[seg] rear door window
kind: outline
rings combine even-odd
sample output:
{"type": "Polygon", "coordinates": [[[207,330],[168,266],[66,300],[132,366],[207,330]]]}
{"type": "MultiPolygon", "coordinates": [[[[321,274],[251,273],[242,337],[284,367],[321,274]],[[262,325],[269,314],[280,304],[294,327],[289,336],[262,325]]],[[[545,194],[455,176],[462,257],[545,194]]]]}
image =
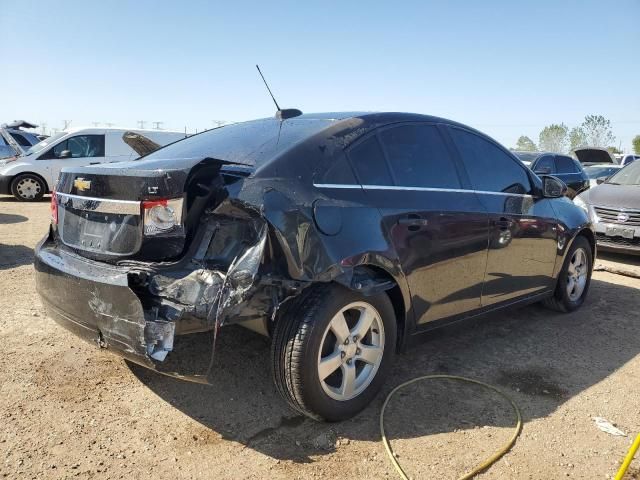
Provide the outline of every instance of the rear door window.
{"type": "Polygon", "coordinates": [[[449,130],[459,153],[472,185],[474,189],[480,191],[519,194],[528,194],[532,191],[529,178],[523,166],[517,159],[512,157],[496,144],[471,132],[458,128],[453,127],[449,130]]]}
{"type": "Polygon", "coordinates": [[[413,124],[411,125],[402,125],[382,130],[379,135],[389,163],[396,185],[410,187],[448,188],[459,189],[461,185],[455,165],[450,153],[436,125],[413,124]]]}
{"type": "Polygon", "coordinates": [[[562,174],[579,173],[579,170],[575,162],[571,157],[558,155],[556,158],[556,173],[562,174]]]}
{"type": "Polygon", "coordinates": [[[382,185],[389,186],[394,184],[386,161],[378,140],[376,136],[372,135],[358,143],[349,150],[348,154],[358,179],[362,185],[382,185]]]}

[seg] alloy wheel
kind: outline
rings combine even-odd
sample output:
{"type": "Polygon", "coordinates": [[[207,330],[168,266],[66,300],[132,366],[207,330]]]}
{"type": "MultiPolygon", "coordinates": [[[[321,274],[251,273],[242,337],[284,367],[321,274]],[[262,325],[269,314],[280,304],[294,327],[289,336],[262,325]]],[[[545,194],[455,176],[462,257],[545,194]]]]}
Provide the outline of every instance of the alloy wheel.
{"type": "Polygon", "coordinates": [[[358,396],[368,387],[375,377],[383,358],[385,343],[384,327],[380,314],[373,306],[365,302],[354,302],[341,309],[331,320],[324,333],[318,358],[318,374],[323,390],[329,397],[339,401],[346,401],[358,396]]]}
{"type": "Polygon", "coordinates": [[[575,301],[579,299],[583,293],[587,282],[588,268],[587,254],[583,248],[577,248],[574,253],[568,265],[567,282],[567,295],[571,301],[575,301]]]}

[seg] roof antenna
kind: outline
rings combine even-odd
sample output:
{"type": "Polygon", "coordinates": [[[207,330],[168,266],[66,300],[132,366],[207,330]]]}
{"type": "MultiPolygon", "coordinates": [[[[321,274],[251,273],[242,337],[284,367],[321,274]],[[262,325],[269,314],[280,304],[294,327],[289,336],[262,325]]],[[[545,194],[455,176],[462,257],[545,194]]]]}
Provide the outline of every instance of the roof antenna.
{"type": "Polygon", "coordinates": [[[276,118],[280,120],[284,120],[302,115],[302,111],[298,109],[281,109],[278,104],[264,76],[261,71],[259,66],[256,63],[256,67],[270,95],[276,107],[277,107],[276,118]]]}

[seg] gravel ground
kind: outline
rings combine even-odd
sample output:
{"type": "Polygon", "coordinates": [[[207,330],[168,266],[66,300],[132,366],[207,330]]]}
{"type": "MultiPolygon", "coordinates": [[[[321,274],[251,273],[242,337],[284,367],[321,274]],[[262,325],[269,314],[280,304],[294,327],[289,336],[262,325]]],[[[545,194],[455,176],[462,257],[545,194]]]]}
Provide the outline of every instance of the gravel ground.
{"type": "MultiPolygon", "coordinates": [[[[639,278],[602,271],[595,272],[588,301],[579,312],[561,316],[535,305],[493,316],[478,323],[439,333],[400,356],[383,394],[357,418],[338,424],[319,424],[295,414],[279,399],[270,378],[268,340],[240,328],[223,329],[217,355],[218,380],[214,386],[191,384],[154,374],[78,340],[46,318],[34,289],[33,247],[48,228],[48,203],[23,204],[0,196],[0,425],[0,475],[9,478],[275,478],[397,478],[380,442],[378,418],[384,395],[402,381],[432,373],[447,373],[472,377],[496,385],[515,399],[523,413],[524,429],[513,450],[479,478],[504,479],[612,478],[640,425],[640,391],[639,278]],[[602,432],[594,425],[594,416],[604,417],[629,434],[621,438],[602,432]]],[[[498,397],[477,388],[442,380],[415,384],[392,399],[386,415],[386,428],[401,462],[413,478],[456,478],[498,448],[510,435],[514,419],[509,406],[498,397]]],[[[602,265],[640,272],[639,262],[629,257],[608,255],[602,265]]],[[[640,459],[635,460],[627,478],[640,478],[640,459]]]]}

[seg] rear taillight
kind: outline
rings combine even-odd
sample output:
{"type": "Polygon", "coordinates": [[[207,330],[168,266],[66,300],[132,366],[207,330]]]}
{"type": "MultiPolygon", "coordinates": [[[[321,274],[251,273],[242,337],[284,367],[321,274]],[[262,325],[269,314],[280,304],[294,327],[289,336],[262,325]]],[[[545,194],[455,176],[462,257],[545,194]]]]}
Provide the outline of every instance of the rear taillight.
{"type": "Polygon", "coordinates": [[[58,221],[58,205],[57,198],[55,190],[53,190],[51,196],[51,203],[50,207],[51,211],[51,221],[52,223],[57,225],[58,221]]]}
{"type": "Polygon", "coordinates": [[[183,198],[176,199],[166,199],[147,201],[143,201],[142,204],[144,223],[144,234],[148,236],[159,235],[171,233],[177,233],[183,230],[182,222],[183,204],[183,198]]]}

